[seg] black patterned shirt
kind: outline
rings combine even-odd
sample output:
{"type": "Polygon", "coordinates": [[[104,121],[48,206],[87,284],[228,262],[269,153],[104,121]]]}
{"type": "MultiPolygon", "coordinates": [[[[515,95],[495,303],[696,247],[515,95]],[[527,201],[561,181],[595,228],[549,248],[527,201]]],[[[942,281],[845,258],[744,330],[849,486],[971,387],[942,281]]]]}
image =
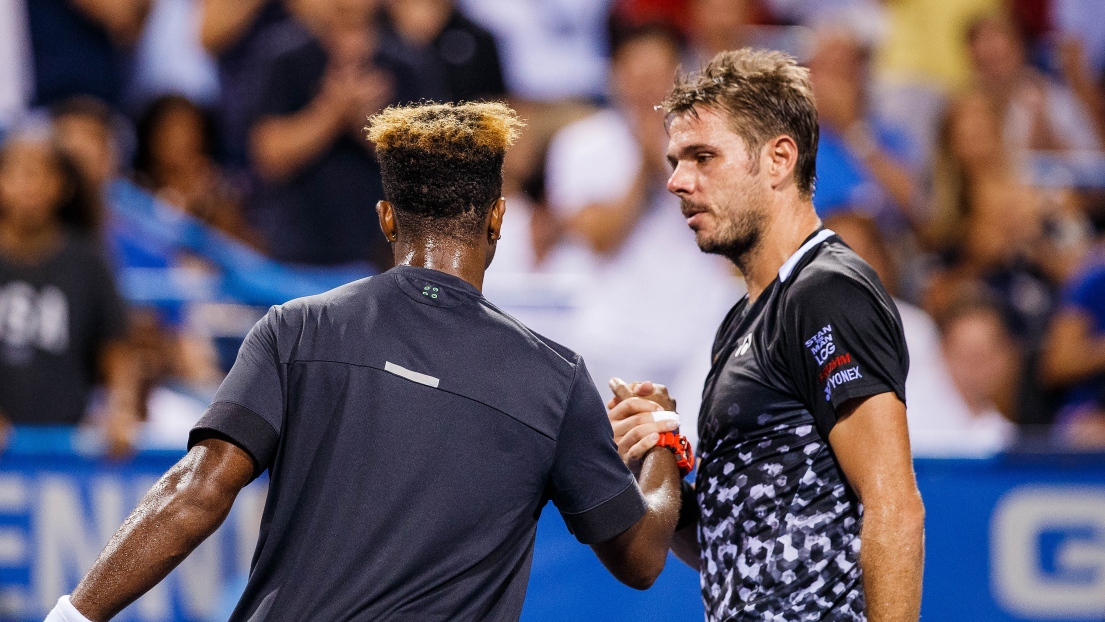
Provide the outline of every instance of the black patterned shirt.
{"type": "Polygon", "coordinates": [[[845,478],[827,440],[841,406],[852,399],[893,391],[903,402],[908,356],[898,311],[871,268],[829,230],[815,232],[783,266],[778,277],[751,305],[746,296],[732,309],[719,330],[713,350],[714,362],[706,383],[699,420],[700,456],[696,484],[699,512],[698,535],[701,551],[701,585],[708,621],[861,621],[866,619],[859,555],[862,506],[845,478]]]}

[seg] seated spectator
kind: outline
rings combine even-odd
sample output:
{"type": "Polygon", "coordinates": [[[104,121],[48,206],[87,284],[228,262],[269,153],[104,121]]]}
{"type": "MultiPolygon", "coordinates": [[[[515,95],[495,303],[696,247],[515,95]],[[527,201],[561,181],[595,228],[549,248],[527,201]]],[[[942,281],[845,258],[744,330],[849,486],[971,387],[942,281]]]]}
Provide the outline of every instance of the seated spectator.
{"type": "Polygon", "coordinates": [[[248,227],[241,209],[241,192],[220,169],[215,160],[215,128],[208,113],[186,98],[179,96],[163,96],[152,103],[138,123],[135,174],[137,181],[167,203],[242,241],[257,247],[261,244],[259,237],[248,227]]]}
{"type": "Polygon", "coordinates": [[[386,269],[391,251],[380,231],[374,206],[383,196],[379,168],[370,145],[361,134],[366,117],[389,103],[419,99],[413,68],[399,64],[380,50],[380,35],[375,20],[377,6],[374,0],[336,0],[316,5],[309,19],[299,16],[300,41],[271,62],[261,101],[260,116],[251,131],[251,160],[262,181],[254,200],[255,219],[271,256],[279,260],[316,264],[370,262],[380,269],[386,269]]]}
{"type": "Polygon", "coordinates": [[[1069,88],[1048,78],[1028,65],[1023,40],[1012,21],[1002,14],[993,14],[979,19],[969,27],[967,38],[970,52],[975,88],[993,104],[1001,122],[1002,134],[1007,147],[1019,156],[1028,150],[1100,149],[1102,144],[1096,132],[1086,128],[1094,128],[1093,121],[1069,88]]]}
{"type": "Polygon", "coordinates": [[[66,0],[33,0],[26,3],[32,53],[34,64],[35,93],[34,106],[49,106],[74,96],[90,95],[116,106],[121,105],[127,78],[127,69],[133,47],[139,36],[149,10],[151,0],[88,0],[77,2],[66,0]]]}
{"type": "Polygon", "coordinates": [[[919,198],[916,179],[920,151],[909,139],[907,133],[882,120],[872,113],[867,100],[868,50],[852,32],[841,28],[820,30],[817,34],[810,62],[811,81],[816,99],[820,128],[820,139],[817,156],[817,181],[813,202],[819,214],[824,217],[842,208],[859,209],[876,217],[884,227],[911,221],[917,217],[913,209],[919,198]]]}
{"type": "Polygon", "coordinates": [[[1057,422],[1061,436],[1078,447],[1105,448],[1105,265],[1099,255],[1065,287],[1061,305],[1052,321],[1045,341],[1040,372],[1043,380],[1048,386],[1063,391],[1062,406],[1057,422]]]}
{"type": "Polygon", "coordinates": [[[1030,346],[1039,342],[1051,312],[1054,295],[1052,283],[1035,258],[1034,249],[1041,239],[1043,222],[1035,193],[1021,182],[1015,173],[1003,144],[992,102],[974,93],[955,103],[947,113],[941,134],[939,152],[935,170],[931,244],[943,252],[943,264],[935,273],[925,293],[925,308],[938,317],[952,301],[983,286],[1000,301],[1016,335],[1030,346]]]}
{"type": "Polygon", "coordinates": [[[108,387],[107,411],[100,417],[111,454],[120,455],[131,449],[139,417],[137,375],[127,345],[127,310],[117,291],[112,274],[97,245],[96,227],[101,215],[95,195],[90,194],[75,164],[49,141],[40,137],[16,136],[0,149],[0,423],[6,432],[9,425],[61,424],[74,425],[85,419],[91,389],[101,378],[108,387]]]}
{"type": "Polygon", "coordinates": [[[403,63],[413,68],[419,97],[439,102],[501,99],[506,93],[496,41],[492,35],[458,11],[452,0],[387,0],[381,49],[387,54],[396,56],[403,63]]]}
{"type": "Polygon", "coordinates": [[[117,207],[119,186],[128,183],[121,177],[116,135],[117,122],[110,108],[101,102],[86,96],[59,103],[51,111],[56,135],[61,147],[77,165],[93,193],[104,205],[105,245],[118,270],[131,267],[146,268],[166,268],[176,264],[178,258],[176,250],[144,236],[129,221],[117,207]]]}
{"type": "Polygon", "coordinates": [[[999,449],[1007,439],[979,438],[973,430],[990,426],[978,422],[988,420],[986,415],[980,419],[964,399],[952,378],[945,356],[944,344],[936,324],[924,310],[898,297],[898,271],[882,233],[872,218],[860,212],[839,211],[824,220],[825,226],[833,230],[862,258],[869,263],[894,299],[901,317],[910,359],[910,367],[905,390],[909,401],[909,430],[914,453],[918,455],[957,455],[987,453],[999,449]],[[994,445],[995,440],[1003,440],[1002,444],[994,445]]]}
{"type": "Polygon", "coordinates": [[[927,413],[933,420],[911,424],[911,439],[918,439],[918,449],[959,448],[966,452],[992,453],[1006,447],[1014,438],[1015,428],[1011,420],[1012,404],[1016,397],[1015,386],[1019,377],[1021,363],[1015,341],[1009,330],[1000,307],[983,297],[969,297],[957,301],[948,307],[938,321],[944,357],[959,396],[967,406],[966,412],[955,410],[927,413]]]}
{"type": "Polygon", "coordinates": [[[552,338],[580,344],[593,377],[606,393],[606,380],[615,375],[633,381],[648,378],[669,385],[686,378],[680,406],[685,430],[693,427],[686,418],[698,410],[693,400],[708,368],[713,329],[739,295],[739,287],[721,258],[700,253],[679,209],[679,200],[664,188],[671,169],[664,159],[667,142],[662,114],[653,108],[669,91],[681,53],[676,40],[666,28],[644,27],[627,31],[616,44],[612,64],[612,107],[566,126],[555,137],[548,151],[546,183],[548,202],[564,233],[560,244],[547,259],[550,270],[581,274],[583,282],[572,334],[552,338]],[[640,304],[642,282],[659,294],[640,304]]]}

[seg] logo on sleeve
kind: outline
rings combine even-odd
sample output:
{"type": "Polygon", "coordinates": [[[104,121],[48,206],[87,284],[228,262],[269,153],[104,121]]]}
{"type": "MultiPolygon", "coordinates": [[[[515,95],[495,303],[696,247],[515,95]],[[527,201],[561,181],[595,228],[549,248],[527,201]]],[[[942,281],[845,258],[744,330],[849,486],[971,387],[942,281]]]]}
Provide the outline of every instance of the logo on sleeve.
{"type": "Polygon", "coordinates": [[[805,345],[811,352],[818,366],[823,365],[836,350],[833,340],[833,330],[831,325],[826,325],[805,341],[805,345]]]}
{"type": "Polygon", "coordinates": [[[863,378],[861,374],[858,366],[840,370],[828,377],[827,382],[824,388],[825,396],[826,401],[830,401],[834,389],[846,383],[863,378]]]}

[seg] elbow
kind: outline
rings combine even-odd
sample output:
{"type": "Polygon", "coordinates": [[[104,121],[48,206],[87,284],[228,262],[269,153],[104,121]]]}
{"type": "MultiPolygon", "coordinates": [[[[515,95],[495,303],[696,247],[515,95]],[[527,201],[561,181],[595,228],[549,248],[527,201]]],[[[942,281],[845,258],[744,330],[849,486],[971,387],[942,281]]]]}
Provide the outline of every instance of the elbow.
{"type": "Polygon", "coordinates": [[[643,591],[651,588],[662,572],[666,564],[667,552],[666,548],[663,550],[651,551],[637,559],[626,572],[621,573],[618,578],[622,583],[634,589],[643,591]]]}

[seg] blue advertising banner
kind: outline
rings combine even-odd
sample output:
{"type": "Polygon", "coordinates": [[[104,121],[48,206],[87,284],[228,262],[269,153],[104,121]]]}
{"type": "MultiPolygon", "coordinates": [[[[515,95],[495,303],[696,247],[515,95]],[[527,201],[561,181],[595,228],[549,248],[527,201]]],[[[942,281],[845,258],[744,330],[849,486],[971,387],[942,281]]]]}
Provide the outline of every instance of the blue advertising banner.
{"type": "MultiPolygon", "coordinates": [[[[923,619],[952,622],[1105,620],[1105,459],[1054,455],[973,460],[918,459],[915,463],[927,510],[927,558],[923,619]]],[[[0,459],[0,620],[41,620],[60,595],[68,593],[142,495],[179,456],[180,452],[145,452],[124,463],[112,463],[74,451],[10,451],[0,459]]],[[[549,505],[541,518],[523,621],[594,620],[702,620],[697,574],[673,558],[653,589],[642,593],[620,585],[604,570],[590,550],[568,534],[557,512],[549,505]]],[[[259,481],[243,491],[225,524],[157,588],[125,611],[118,620],[149,622],[226,620],[248,571],[265,497],[265,486],[259,481]]]]}

